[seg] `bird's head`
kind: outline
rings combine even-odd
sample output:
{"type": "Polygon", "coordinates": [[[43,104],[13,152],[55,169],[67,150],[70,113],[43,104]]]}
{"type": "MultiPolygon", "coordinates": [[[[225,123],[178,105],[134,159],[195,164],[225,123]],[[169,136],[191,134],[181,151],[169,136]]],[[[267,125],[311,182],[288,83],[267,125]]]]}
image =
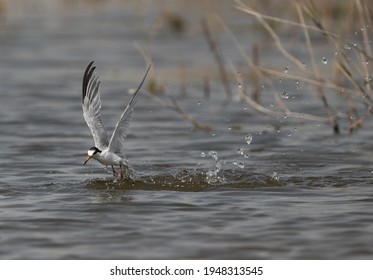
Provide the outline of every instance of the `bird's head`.
{"type": "Polygon", "coordinates": [[[91,158],[95,158],[95,155],[102,152],[101,150],[100,150],[96,147],[92,147],[88,150],[86,160],[83,165],[85,165],[91,158]]]}

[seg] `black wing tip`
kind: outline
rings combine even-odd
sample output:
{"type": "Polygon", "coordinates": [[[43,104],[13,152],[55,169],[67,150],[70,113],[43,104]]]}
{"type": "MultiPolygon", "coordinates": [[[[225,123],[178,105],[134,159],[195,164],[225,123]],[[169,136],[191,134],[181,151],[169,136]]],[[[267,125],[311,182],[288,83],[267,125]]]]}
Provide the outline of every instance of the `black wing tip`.
{"type": "MultiPolygon", "coordinates": [[[[86,68],[86,69],[84,73],[84,80],[86,78],[91,69],[91,68],[95,61],[91,61],[86,68]]],[[[94,66],[93,68],[95,68],[94,66]]]]}
{"type": "Polygon", "coordinates": [[[93,73],[96,68],[97,67],[92,67],[95,61],[91,61],[86,68],[86,69],[83,76],[82,93],[82,102],[84,102],[84,98],[85,98],[87,92],[87,88],[89,81],[91,78],[93,73]]]}

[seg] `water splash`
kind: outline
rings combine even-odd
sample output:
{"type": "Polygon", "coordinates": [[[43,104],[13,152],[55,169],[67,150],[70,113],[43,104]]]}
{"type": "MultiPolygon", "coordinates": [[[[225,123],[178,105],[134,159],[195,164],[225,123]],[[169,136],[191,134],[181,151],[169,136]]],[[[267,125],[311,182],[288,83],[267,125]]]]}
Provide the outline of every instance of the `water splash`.
{"type": "Polygon", "coordinates": [[[224,163],[225,165],[225,161],[221,162],[220,160],[219,162],[218,154],[216,151],[212,150],[208,152],[208,155],[212,157],[215,161],[215,163],[213,169],[208,170],[205,174],[205,182],[209,184],[215,184],[224,182],[224,177],[220,176],[219,175],[220,170],[221,172],[222,166],[224,163]]]}
{"type": "Polygon", "coordinates": [[[280,177],[278,173],[279,172],[274,172],[271,174],[271,178],[270,176],[271,180],[278,182],[279,180],[280,182],[280,177]]]}
{"type": "Polygon", "coordinates": [[[212,150],[207,153],[216,161],[218,161],[218,156],[216,151],[212,150]]]}
{"type": "Polygon", "coordinates": [[[242,162],[235,160],[232,161],[233,165],[237,166],[242,169],[244,168],[244,164],[242,162]]]}
{"type": "Polygon", "coordinates": [[[289,95],[286,91],[282,93],[281,98],[284,99],[289,99],[289,95]]]}
{"type": "Polygon", "coordinates": [[[250,145],[253,139],[253,136],[249,133],[245,135],[245,142],[249,145],[250,145]]]}
{"type": "Polygon", "coordinates": [[[236,153],[237,151],[237,154],[243,155],[245,151],[242,147],[238,148],[237,147],[236,153]]]}
{"type": "Polygon", "coordinates": [[[215,164],[215,168],[212,170],[208,170],[206,173],[206,182],[209,184],[214,184],[219,183],[223,181],[223,178],[218,175],[219,171],[221,170],[222,166],[221,162],[217,161],[215,164]]]}

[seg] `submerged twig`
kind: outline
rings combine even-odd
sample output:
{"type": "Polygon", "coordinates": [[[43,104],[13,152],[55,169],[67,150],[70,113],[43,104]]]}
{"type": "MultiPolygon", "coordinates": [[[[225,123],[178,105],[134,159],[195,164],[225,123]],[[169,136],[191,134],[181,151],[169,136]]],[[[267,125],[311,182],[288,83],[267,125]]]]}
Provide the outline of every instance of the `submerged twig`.
{"type": "Polygon", "coordinates": [[[204,98],[206,99],[210,98],[210,86],[209,77],[207,73],[204,73],[203,76],[203,86],[204,98]]]}
{"type": "MultiPolygon", "coordinates": [[[[259,78],[255,71],[252,71],[251,75],[252,85],[253,85],[252,90],[252,99],[256,101],[254,102],[260,103],[260,93],[259,78]]],[[[254,45],[253,49],[252,50],[252,60],[255,67],[257,70],[259,67],[259,49],[257,45],[254,45]]]]}

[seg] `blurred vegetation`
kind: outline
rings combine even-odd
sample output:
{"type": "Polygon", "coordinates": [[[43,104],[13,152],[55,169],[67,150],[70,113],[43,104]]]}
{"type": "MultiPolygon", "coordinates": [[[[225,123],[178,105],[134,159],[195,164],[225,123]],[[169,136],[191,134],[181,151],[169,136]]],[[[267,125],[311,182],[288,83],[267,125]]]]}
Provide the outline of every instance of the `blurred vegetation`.
{"type": "MultiPolygon", "coordinates": [[[[340,133],[340,122],[346,123],[349,132],[356,131],[373,113],[372,71],[373,55],[371,46],[373,1],[365,0],[293,0],[279,1],[275,0],[217,1],[209,0],[199,1],[181,0],[177,1],[167,0],[148,1],[118,0],[0,0],[0,16],[3,21],[14,15],[27,14],[31,12],[52,14],[56,13],[69,14],[103,9],[110,6],[116,9],[137,11],[145,17],[151,12],[154,18],[148,31],[149,38],[153,39],[163,32],[167,32],[176,38],[183,36],[200,36],[204,38],[215,65],[208,69],[203,62],[199,69],[186,67],[184,63],[170,61],[170,65],[178,65],[171,69],[163,69],[155,64],[152,78],[148,79],[147,89],[152,94],[162,93],[167,96],[167,79],[176,78],[180,84],[180,95],[186,95],[190,77],[197,77],[201,85],[201,90],[206,98],[211,98],[210,89],[210,81],[220,81],[228,101],[236,94],[242,102],[250,106],[259,113],[274,117],[283,116],[318,122],[329,122],[334,133],[340,133]],[[324,112],[322,115],[295,112],[288,108],[283,93],[276,88],[275,83],[278,79],[307,84],[312,88],[324,112]],[[272,53],[287,60],[283,69],[261,65],[262,49],[270,49],[272,53]],[[234,65],[221,49],[220,41],[222,37],[231,41],[231,45],[242,58],[240,65],[234,65]],[[334,59],[317,59],[316,51],[321,47],[327,48],[336,54],[334,59]],[[252,32],[264,38],[251,43],[251,49],[241,43],[240,38],[250,36],[252,32]],[[297,43],[299,49],[304,50],[301,56],[288,42],[297,43]],[[322,64],[328,64],[328,72],[321,68],[322,64]],[[339,98],[339,106],[335,105],[335,97],[339,98]],[[243,26],[239,19],[248,19],[243,26]],[[262,86],[266,86],[266,92],[261,92],[262,86]],[[288,74],[288,68],[296,70],[288,74]],[[265,103],[268,98],[272,101],[265,103]],[[238,90],[231,89],[238,86],[238,90]]],[[[198,124],[195,120],[191,120],[173,98],[166,105],[180,113],[185,120],[189,120],[197,130],[207,126],[198,124]]],[[[151,55],[141,51],[147,61],[151,60],[151,55]]]]}

